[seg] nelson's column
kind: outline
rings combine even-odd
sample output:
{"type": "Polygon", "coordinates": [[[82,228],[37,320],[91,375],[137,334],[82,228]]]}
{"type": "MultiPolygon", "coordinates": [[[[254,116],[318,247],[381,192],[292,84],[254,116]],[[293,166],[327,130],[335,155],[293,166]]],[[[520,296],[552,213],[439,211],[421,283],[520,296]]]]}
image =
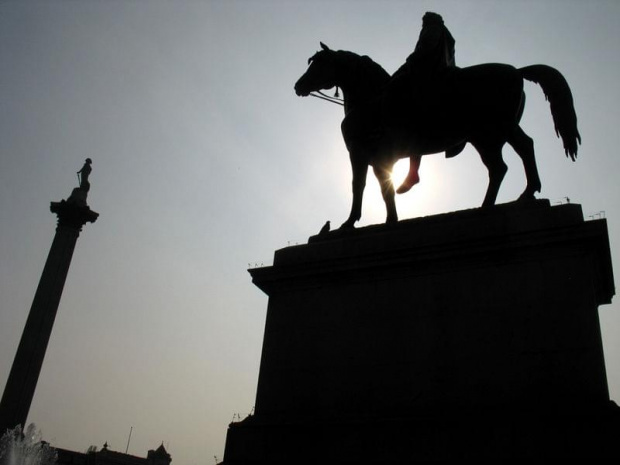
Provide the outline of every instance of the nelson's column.
{"type": "Polygon", "coordinates": [[[99,214],[91,210],[87,204],[87,195],[90,188],[89,178],[92,162],[89,157],[78,174],[80,178],[80,186],[74,189],[68,199],[57,202],[51,202],[50,211],[57,215],[58,223],[55,236],[34,297],[30,311],[5,388],[0,406],[0,435],[18,425],[25,426],[57,311],[79,233],[85,224],[95,222],[99,214]]]}

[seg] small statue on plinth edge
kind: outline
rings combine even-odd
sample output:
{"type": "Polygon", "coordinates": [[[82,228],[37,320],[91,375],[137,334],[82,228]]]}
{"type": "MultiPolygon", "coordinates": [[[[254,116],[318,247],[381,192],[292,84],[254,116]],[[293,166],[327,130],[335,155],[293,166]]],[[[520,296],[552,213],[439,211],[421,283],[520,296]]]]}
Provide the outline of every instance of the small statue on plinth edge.
{"type": "Polygon", "coordinates": [[[87,158],[83,166],[77,173],[79,183],[79,187],[75,188],[66,202],[76,204],[82,206],[87,206],[86,200],[90,187],[89,177],[92,171],[92,160],[89,158],[87,158]]]}

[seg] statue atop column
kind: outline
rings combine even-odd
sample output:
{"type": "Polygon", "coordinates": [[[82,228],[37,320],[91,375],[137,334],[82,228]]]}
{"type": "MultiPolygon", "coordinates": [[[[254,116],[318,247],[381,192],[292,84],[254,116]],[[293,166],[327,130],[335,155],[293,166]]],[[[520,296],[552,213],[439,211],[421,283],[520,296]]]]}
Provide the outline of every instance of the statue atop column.
{"type": "Polygon", "coordinates": [[[90,187],[89,177],[92,171],[92,160],[89,158],[87,158],[82,168],[77,172],[79,183],[79,187],[73,189],[71,196],[70,196],[66,202],[76,204],[80,206],[87,206],[86,200],[90,187]]]}
{"type": "Polygon", "coordinates": [[[83,225],[87,222],[93,222],[98,218],[98,213],[92,211],[87,204],[87,196],[90,189],[90,185],[89,178],[92,171],[92,159],[86,158],[84,164],[77,174],[79,186],[73,189],[71,195],[65,200],[51,203],[51,211],[59,216],[59,224],[69,225],[80,230],[83,225]]]}
{"type": "Polygon", "coordinates": [[[88,179],[90,174],[92,171],[92,166],[91,168],[92,160],[89,158],[87,158],[81,170],[77,172],[80,184],[79,188],[87,192],[88,192],[90,188],[90,184],[88,179]]]}

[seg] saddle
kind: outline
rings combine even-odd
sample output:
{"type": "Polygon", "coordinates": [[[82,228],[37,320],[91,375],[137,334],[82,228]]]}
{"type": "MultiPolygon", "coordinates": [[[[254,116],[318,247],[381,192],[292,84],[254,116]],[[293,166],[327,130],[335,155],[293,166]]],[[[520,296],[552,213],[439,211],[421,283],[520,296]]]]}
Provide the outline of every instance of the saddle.
{"type": "MultiPolygon", "coordinates": [[[[451,99],[449,90],[454,88],[457,73],[460,68],[451,67],[433,71],[429,70],[413,73],[403,66],[393,76],[386,89],[385,97],[390,108],[410,108],[434,106],[438,106],[440,112],[442,107],[446,108],[446,102],[451,99]],[[401,105],[404,98],[408,103],[401,105]]],[[[464,141],[444,151],[446,158],[452,158],[461,153],[467,142],[464,141]]]]}

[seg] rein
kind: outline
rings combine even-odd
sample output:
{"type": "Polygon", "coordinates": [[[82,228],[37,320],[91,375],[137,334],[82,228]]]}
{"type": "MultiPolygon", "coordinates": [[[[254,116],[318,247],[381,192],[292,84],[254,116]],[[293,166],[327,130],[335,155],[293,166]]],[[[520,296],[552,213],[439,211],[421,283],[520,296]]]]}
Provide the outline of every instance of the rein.
{"type": "Polygon", "coordinates": [[[338,90],[336,90],[336,93],[334,97],[329,96],[320,91],[313,92],[308,95],[325,100],[329,102],[344,106],[344,100],[339,98],[338,97],[338,90]]]}

